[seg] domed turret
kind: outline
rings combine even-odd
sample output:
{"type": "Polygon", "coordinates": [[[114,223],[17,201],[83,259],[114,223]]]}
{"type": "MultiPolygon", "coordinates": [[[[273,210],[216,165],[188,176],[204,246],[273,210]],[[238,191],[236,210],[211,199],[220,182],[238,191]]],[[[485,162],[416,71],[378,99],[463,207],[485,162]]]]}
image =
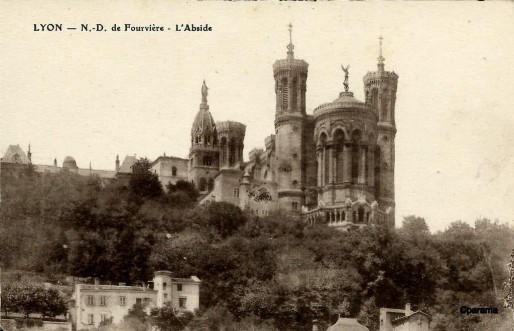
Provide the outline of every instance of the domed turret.
{"type": "Polygon", "coordinates": [[[208,88],[204,80],[201,90],[202,100],[199,110],[195,117],[191,131],[191,147],[189,157],[189,177],[195,184],[199,191],[204,192],[212,189],[214,178],[217,174],[219,169],[219,158],[218,135],[215,122],[209,110],[209,106],[207,102],[208,88]]]}
{"type": "Polygon", "coordinates": [[[65,169],[69,171],[76,172],[78,171],[78,167],[74,158],[70,156],[66,156],[63,162],[63,169],[65,169]]]}
{"type": "Polygon", "coordinates": [[[212,142],[213,134],[216,128],[214,120],[209,110],[209,107],[207,101],[208,89],[204,79],[201,91],[202,91],[202,103],[193,123],[192,128],[191,135],[192,133],[193,144],[204,143],[208,144],[212,142]]]}
{"type": "Polygon", "coordinates": [[[313,112],[315,123],[314,140],[315,138],[318,163],[317,175],[318,189],[318,201],[322,201],[327,206],[335,208],[335,212],[329,215],[329,225],[345,227],[362,226],[369,223],[371,210],[370,203],[375,200],[374,150],[376,145],[377,115],[369,105],[356,99],[348,87],[349,67],[342,67],[345,74],[344,89],[334,101],[320,105],[313,112]]]}

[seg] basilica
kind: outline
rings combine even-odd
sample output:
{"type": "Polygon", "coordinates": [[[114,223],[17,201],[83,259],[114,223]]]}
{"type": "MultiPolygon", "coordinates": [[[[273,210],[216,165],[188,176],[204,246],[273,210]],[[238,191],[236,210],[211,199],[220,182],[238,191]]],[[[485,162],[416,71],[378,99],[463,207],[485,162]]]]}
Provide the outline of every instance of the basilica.
{"type": "Polygon", "coordinates": [[[348,86],[348,67],[344,68],[346,76],[344,88],[334,100],[320,105],[310,114],[306,113],[306,91],[309,63],[295,57],[292,41],[287,45],[287,58],[278,60],[273,65],[276,98],[275,111],[275,132],[264,139],[264,148],[249,151],[249,161],[243,162],[245,125],[235,121],[215,122],[208,105],[208,91],[205,81],[202,87],[202,100],[191,130],[191,146],[188,161],[188,177],[204,195],[200,203],[212,201],[227,201],[259,215],[266,215],[277,209],[298,213],[307,223],[324,222],[331,226],[346,230],[361,227],[371,223],[381,223],[394,227],[394,176],[395,104],[398,74],[385,70],[381,37],[377,71],[368,72],[363,78],[365,101],[361,102],[354,97],[348,86]]]}
{"type": "MultiPolygon", "coordinates": [[[[306,92],[309,63],[295,57],[291,36],[286,57],[273,63],[273,76],[276,94],[274,133],[264,138],[264,147],[250,150],[248,160],[244,161],[243,154],[246,125],[235,121],[215,122],[216,109],[209,109],[208,90],[205,80],[201,88],[201,103],[191,128],[190,140],[191,144],[188,158],[161,155],[152,162],[152,170],[158,177],[163,186],[182,180],[192,181],[201,194],[199,203],[203,204],[215,201],[229,202],[260,216],[265,216],[278,209],[296,214],[309,223],[322,222],[344,231],[376,223],[394,227],[395,218],[394,175],[395,153],[395,105],[398,75],[385,70],[381,37],[377,69],[363,76],[364,102],[357,100],[348,87],[348,66],[342,68],[345,73],[344,89],[333,101],[318,105],[310,115],[306,111],[306,92]]],[[[83,175],[96,175],[106,182],[130,176],[136,156],[126,156],[121,165],[117,156],[114,171],[79,168],[73,158],[68,155],[60,168],[55,160],[53,166],[35,165],[35,171],[56,173],[64,170],[83,175]]],[[[1,161],[2,168],[7,171],[15,164],[30,164],[30,146],[28,157],[18,145],[11,145],[1,161]]]]}

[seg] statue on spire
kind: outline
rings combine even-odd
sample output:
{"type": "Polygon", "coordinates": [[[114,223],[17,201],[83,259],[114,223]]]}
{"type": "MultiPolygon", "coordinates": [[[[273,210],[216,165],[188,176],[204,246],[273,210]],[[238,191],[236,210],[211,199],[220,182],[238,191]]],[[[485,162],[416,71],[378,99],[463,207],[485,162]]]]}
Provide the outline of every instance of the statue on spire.
{"type": "Polygon", "coordinates": [[[384,39],[380,34],[379,41],[379,56],[377,60],[378,60],[378,64],[379,70],[383,71],[384,67],[384,61],[385,59],[382,54],[382,40],[384,39]]]}
{"type": "Polygon", "coordinates": [[[202,95],[202,103],[205,104],[207,103],[208,87],[207,88],[206,83],[204,79],[201,91],[202,95]]]}
{"type": "Polygon", "coordinates": [[[342,65],[341,65],[343,72],[344,70],[345,75],[345,79],[343,84],[345,89],[345,92],[348,92],[349,88],[349,82],[348,84],[349,76],[349,65],[346,66],[346,68],[342,65]]]}

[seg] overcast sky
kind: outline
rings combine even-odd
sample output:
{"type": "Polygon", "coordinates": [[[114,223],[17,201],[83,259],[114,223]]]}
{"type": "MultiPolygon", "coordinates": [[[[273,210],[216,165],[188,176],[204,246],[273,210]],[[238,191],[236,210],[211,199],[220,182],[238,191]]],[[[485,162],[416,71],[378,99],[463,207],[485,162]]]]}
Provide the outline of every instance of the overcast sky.
{"type": "Polygon", "coordinates": [[[413,214],[425,217],[432,230],[444,229],[450,222],[460,219],[470,222],[481,216],[508,222],[514,219],[514,37],[514,6],[512,2],[480,3],[251,3],[193,3],[184,5],[144,1],[128,3],[120,1],[108,6],[100,2],[43,4],[2,2],[0,14],[1,77],[0,102],[0,155],[4,153],[9,144],[32,145],[33,163],[51,165],[55,156],[60,165],[66,155],[72,155],[80,166],[114,170],[115,155],[135,154],[153,159],[162,154],[187,157],[190,144],[190,128],[201,101],[200,85],[205,78],[209,89],[209,106],[215,120],[235,120],[246,124],[245,159],[252,148],[263,147],[264,138],[274,132],[274,84],[272,66],[275,60],[285,58],[289,36],[286,25],[292,23],[296,57],[308,61],[307,113],[320,104],[334,100],[343,88],[344,75],[339,66],[350,63],[350,88],[358,99],[363,99],[363,75],[376,68],[379,34],[384,35],[385,68],[399,74],[396,108],[396,181],[397,225],[403,216],[413,214]],[[62,23],[64,27],[80,27],[80,23],[103,24],[109,31],[113,24],[157,25],[172,29],[164,32],[85,32],[66,30],[62,32],[34,32],[33,24],[62,23]],[[174,32],[175,24],[210,24],[213,32],[174,32]]]}

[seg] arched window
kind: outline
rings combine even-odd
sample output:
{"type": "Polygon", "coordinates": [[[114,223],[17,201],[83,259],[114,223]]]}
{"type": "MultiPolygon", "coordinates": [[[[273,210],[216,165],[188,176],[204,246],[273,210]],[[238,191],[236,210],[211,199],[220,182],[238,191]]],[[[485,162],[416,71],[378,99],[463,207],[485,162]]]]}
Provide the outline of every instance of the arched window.
{"type": "Polygon", "coordinates": [[[318,144],[318,146],[322,148],[321,155],[320,164],[318,164],[318,173],[320,176],[321,182],[320,180],[320,185],[323,186],[325,185],[328,179],[328,174],[329,168],[328,163],[328,154],[326,150],[326,146],[327,136],[325,132],[322,132],[319,137],[318,144]]]}
{"type": "Polygon", "coordinates": [[[232,138],[230,142],[229,155],[229,166],[233,166],[235,162],[236,156],[236,142],[234,138],[232,138]]]}
{"type": "Polygon", "coordinates": [[[177,176],[177,168],[173,166],[172,169],[172,176],[177,176]]]}
{"type": "Polygon", "coordinates": [[[378,90],[377,88],[373,88],[371,94],[371,104],[373,108],[377,109],[378,107],[378,90]]]}
{"type": "Polygon", "coordinates": [[[15,163],[21,163],[21,159],[20,155],[16,153],[16,155],[15,153],[12,157],[12,161],[15,163]]]}
{"type": "Polygon", "coordinates": [[[344,160],[343,162],[344,156],[343,152],[344,140],[344,134],[342,129],[337,129],[333,135],[333,141],[334,155],[336,162],[336,168],[334,172],[335,174],[335,181],[342,183],[344,175],[344,160]]]}
{"type": "Polygon", "coordinates": [[[295,107],[297,103],[297,82],[296,77],[293,81],[292,86],[292,92],[291,90],[292,98],[292,108],[296,108],[295,107]]]}
{"type": "Polygon", "coordinates": [[[207,180],[203,177],[201,177],[199,183],[199,191],[205,191],[207,188],[207,180]]]}
{"type": "Polygon", "coordinates": [[[360,130],[355,130],[352,135],[352,170],[351,172],[352,176],[352,180],[353,184],[358,182],[360,157],[360,152],[361,134],[360,130]]]}
{"type": "Polygon", "coordinates": [[[205,142],[205,144],[210,144],[211,140],[211,138],[209,133],[208,132],[205,136],[204,140],[205,142]]]}
{"type": "Polygon", "coordinates": [[[380,177],[381,151],[379,146],[378,145],[375,147],[375,151],[374,162],[375,167],[374,172],[375,170],[374,179],[374,188],[377,196],[379,194],[380,190],[380,177]]]}
{"type": "Polygon", "coordinates": [[[321,146],[325,145],[327,140],[327,136],[325,132],[322,132],[319,137],[318,145],[322,145],[321,146]]]}
{"type": "Polygon", "coordinates": [[[287,78],[283,78],[281,83],[282,89],[282,110],[287,110],[288,108],[288,93],[289,93],[288,89],[287,78]]]}
{"type": "Polygon", "coordinates": [[[364,210],[361,206],[358,210],[358,222],[360,223],[364,223],[364,210]]]}
{"type": "Polygon", "coordinates": [[[380,120],[383,121],[387,121],[388,117],[388,109],[387,100],[388,90],[384,90],[382,94],[381,103],[381,109],[380,120]]]}
{"type": "Polygon", "coordinates": [[[213,146],[217,146],[218,142],[217,131],[218,130],[214,129],[213,134],[213,146]]]}
{"type": "Polygon", "coordinates": [[[220,144],[221,156],[221,162],[222,164],[226,164],[227,162],[228,155],[227,145],[227,141],[226,137],[222,137],[221,140],[220,144]]]}

